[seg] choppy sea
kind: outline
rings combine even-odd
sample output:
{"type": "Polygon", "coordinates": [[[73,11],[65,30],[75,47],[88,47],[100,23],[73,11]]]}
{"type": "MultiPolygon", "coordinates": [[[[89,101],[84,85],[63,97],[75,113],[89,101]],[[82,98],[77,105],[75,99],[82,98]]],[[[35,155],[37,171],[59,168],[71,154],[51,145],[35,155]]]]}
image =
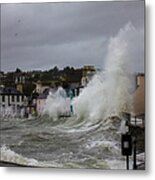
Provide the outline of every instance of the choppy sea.
{"type": "Polygon", "coordinates": [[[121,134],[119,130],[121,122],[119,118],[115,117],[103,120],[99,120],[94,122],[90,122],[86,119],[77,119],[73,116],[68,118],[60,118],[56,121],[51,118],[45,116],[38,118],[23,119],[13,118],[5,118],[1,119],[1,124],[0,128],[1,136],[1,149],[0,147],[1,155],[1,161],[3,161],[17,164],[22,165],[40,167],[67,168],[102,169],[126,169],[125,158],[121,154],[121,134]]]}

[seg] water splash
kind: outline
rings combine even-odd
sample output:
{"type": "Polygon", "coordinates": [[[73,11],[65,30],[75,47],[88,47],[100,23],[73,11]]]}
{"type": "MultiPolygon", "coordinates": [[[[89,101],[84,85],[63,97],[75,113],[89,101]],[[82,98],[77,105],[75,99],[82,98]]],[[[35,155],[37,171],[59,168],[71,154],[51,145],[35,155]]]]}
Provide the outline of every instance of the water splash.
{"type": "MultiPolygon", "coordinates": [[[[103,70],[95,75],[88,85],[82,91],[78,97],[74,98],[72,103],[74,111],[75,116],[79,119],[83,119],[89,121],[93,121],[101,119],[105,119],[112,116],[120,116],[121,112],[123,111],[127,112],[131,112],[132,108],[132,98],[130,92],[132,88],[132,84],[130,78],[130,77],[133,72],[133,65],[137,58],[133,49],[134,43],[134,37],[137,37],[139,31],[131,24],[133,23],[129,23],[121,29],[116,36],[110,38],[108,48],[107,55],[105,61],[103,70]]],[[[59,114],[63,114],[70,111],[70,101],[65,97],[67,96],[62,96],[59,92],[64,90],[60,87],[56,93],[48,96],[44,110],[44,112],[50,115],[51,117],[58,118],[59,114]]]]}
{"type": "Polygon", "coordinates": [[[95,75],[91,82],[88,85],[82,92],[79,97],[75,98],[73,103],[74,109],[79,118],[81,117],[90,119],[91,120],[100,119],[104,119],[111,116],[120,116],[121,111],[129,111],[130,113],[131,107],[131,96],[129,92],[131,88],[131,83],[129,77],[130,72],[131,74],[131,63],[133,63],[130,58],[130,39],[127,38],[132,36],[131,35],[135,33],[135,29],[131,23],[128,23],[124,28],[120,30],[118,34],[110,39],[108,48],[107,57],[105,61],[105,70],[95,75]]]}
{"type": "Polygon", "coordinates": [[[70,99],[68,98],[67,97],[65,90],[61,87],[59,87],[57,91],[54,92],[50,91],[46,101],[45,106],[43,110],[43,114],[47,114],[51,117],[55,119],[59,119],[57,118],[61,115],[65,115],[69,114],[70,110],[70,99]]]}

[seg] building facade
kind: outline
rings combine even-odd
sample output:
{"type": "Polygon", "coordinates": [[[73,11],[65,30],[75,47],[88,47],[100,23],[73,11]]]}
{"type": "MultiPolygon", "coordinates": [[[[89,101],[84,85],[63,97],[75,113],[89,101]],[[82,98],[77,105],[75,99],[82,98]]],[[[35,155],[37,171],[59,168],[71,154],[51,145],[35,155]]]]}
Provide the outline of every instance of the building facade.
{"type": "Polygon", "coordinates": [[[136,89],[133,95],[133,115],[138,118],[141,118],[144,122],[145,116],[145,78],[144,74],[137,74],[136,79],[136,89]]]}
{"type": "Polygon", "coordinates": [[[32,91],[39,94],[42,94],[43,93],[45,89],[49,88],[49,82],[47,86],[47,84],[44,84],[40,81],[39,80],[36,84],[35,82],[36,88],[32,91]]]}
{"type": "Polygon", "coordinates": [[[91,80],[95,74],[96,72],[95,67],[93,66],[84,66],[82,70],[81,87],[82,86],[83,87],[87,86],[87,85],[91,80]]]}
{"type": "Polygon", "coordinates": [[[50,88],[45,89],[42,93],[43,94],[41,94],[37,97],[36,104],[36,109],[38,114],[42,114],[43,111],[45,106],[46,100],[50,90],[50,88]]]}
{"type": "Polygon", "coordinates": [[[0,87],[0,114],[3,116],[10,115],[8,116],[20,115],[22,110],[27,104],[27,100],[26,96],[22,93],[16,90],[15,88],[11,87],[0,87]]]}

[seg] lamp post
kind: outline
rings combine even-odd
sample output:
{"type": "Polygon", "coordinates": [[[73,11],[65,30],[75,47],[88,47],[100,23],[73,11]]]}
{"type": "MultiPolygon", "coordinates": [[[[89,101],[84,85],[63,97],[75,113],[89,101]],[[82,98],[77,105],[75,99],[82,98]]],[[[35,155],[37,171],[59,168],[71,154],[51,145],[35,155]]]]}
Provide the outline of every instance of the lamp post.
{"type": "MultiPolygon", "coordinates": [[[[122,133],[121,142],[122,155],[125,156],[126,156],[126,169],[129,170],[129,156],[133,155],[132,154],[132,138],[129,132],[129,130],[128,130],[123,134],[122,133]]],[[[130,114],[128,113],[124,113],[123,111],[122,116],[125,121],[125,127],[126,125],[128,128],[130,121],[130,114]]],[[[127,129],[126,127],[124,128],[127,129]]]]}
{"type": "Polygon", "coordinates": [[[136,170],[137,169],[136,158],[136,150],[137,150],[136,146],[137,142],[136,131],[136,127],[137,123],[136,122],[137,122],[136,117],[135,115],[135,121],[134,133],[133,146],[133,169],[136,170]]]}
{"type": "Polygon", "coordinates": [[[126,167],[128,171],[129,169],[129,156],[133,155],[132,154],[132,138],[130,134],[122,134],[122,155],[126,156],[126,167]]]}

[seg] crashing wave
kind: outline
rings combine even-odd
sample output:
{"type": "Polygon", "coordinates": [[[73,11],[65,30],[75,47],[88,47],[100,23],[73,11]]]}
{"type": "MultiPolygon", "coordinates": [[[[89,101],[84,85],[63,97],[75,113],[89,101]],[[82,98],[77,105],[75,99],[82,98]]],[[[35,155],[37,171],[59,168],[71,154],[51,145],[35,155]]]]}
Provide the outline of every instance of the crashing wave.
{"type": "Polygon", "coordinates": [[[29,166],[27,165],[32,166],[38,166],[39,164],[37,160],[33,159],[29,159],[25,157],[24,157],[21,155],[16,153],[10,149],[5,146],[7,145],[3,145],[0,150],[1,153],[0,160],[4,162],[8,162],[18,164],[24,165],[29,166]]]}

